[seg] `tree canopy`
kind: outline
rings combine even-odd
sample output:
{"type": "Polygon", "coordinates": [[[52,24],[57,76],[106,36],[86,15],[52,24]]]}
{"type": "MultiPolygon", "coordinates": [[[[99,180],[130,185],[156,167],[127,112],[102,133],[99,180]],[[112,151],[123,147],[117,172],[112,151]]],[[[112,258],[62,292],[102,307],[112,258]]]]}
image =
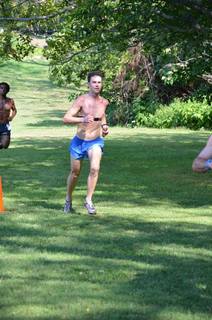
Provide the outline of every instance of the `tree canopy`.
{"type": "Polygon", "coordinates": [[[125,81],[137,79],[137,85],[149,87],[153,83],[162,83],[169,86],[177,85],[195,87],[196,83],[205,82],[207,86],[211,81],[211,66],[210,61],[211,39],[211,28],[212,6],[210,0],[170,0],[166,1],[160,0],[146,0],[142,1],[130,0],[75,0],[71,1],[49,0],[26,1],[22,0],[16,1],[0,1],[0,24],[1,32],[0,53],[2,58],[10,57],[20,59],[27,55],[32,49],[30,42],[30,37],[35,34],[44,35],[48,38],[48,46],[45,53],[50,62],[52,77],[62,83],[78,83],[90,69],[102,69],[106,74],[108,83],[120,79],[120,73],[125,81]],[[147,74],[146,78],[141,76],[145,73],[147,74]]]}

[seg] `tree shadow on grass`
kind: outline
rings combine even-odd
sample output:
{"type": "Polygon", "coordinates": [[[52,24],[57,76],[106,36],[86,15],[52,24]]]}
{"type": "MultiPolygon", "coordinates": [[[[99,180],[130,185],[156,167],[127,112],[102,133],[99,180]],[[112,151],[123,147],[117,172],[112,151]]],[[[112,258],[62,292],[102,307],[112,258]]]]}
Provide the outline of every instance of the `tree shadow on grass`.
{"type": "MultiPolygon", "coordinates": [[[[197,208],[202,206],[206,207],[211,205],[212,182],[210,173],[202,175],[194,174],[191,169],[192,161],[200,149],[205,143],[205,136],[201,139],[195,140],[193,135],[174,134],[162,137],[142,134],[142,136],[134,136],[130,141],[123,139],[106,140],[105,153],[103,157],[101,171],[95,197],[98,202],[111,202],[120,207],[146,206],[165,205],[171,205],[186,208],[197,208]]],[[[66,180],[69,169],[68,139],[50,139],[15,140],[10,149],[1,151],[0,173],[4,181],[4,192],[16,200],[23,198],[34,205],[37,201],[43,203],[49,202],[53,208],[52,204],[64,197],[66,180]]],[[[76,190],[85,193],[88,170],[88,162],[85,162],[80,180],[76,190]]]]}
{"type": "Polygon", "coordinates": [[[52,111],[49,111],[41,114],[40,117],[42,120],[35,123],[28,123],[27,126],[30,127],[38,127],[42,128],[43,127],[47,128],[52,127],[60,127],[63,125],[63,121],[62,121],[64,114],[64,110],[57,110],[53,109],[52,111]]]}
{"type": "MultiPolygon", "coordinates": [[[[211,245],[210,230],[206,225],[187,223],[188,224],[154,222],[150,223],[140,219],[111,216],[100,219],[86,221],[76,216],[68,220],[64,216],[56,217],[52,220],[46,217],[41,214],[38,229],[29,231],[20,224],[10,228],[10,239],[4,240],[7,235],[6,230],[2,229],[3,240],[2,244],[9,252],[24,253],[31,252],[31,258],[27,263],[27,255],[18,266],[22,271],[11,272],[13,267],[1,264],[0,268],[3,281],[1,289],[5,294],[13,287],[13,292],[24,290],[25,293],[23,303],[27,306],[35,305],[44,308],[52,305],[52,309],[66,306],[66,311],[57,319],[71,319],[86,319],[161,319],[161,313],[173,312],[172,316],[181,312],[186,320],[186,314],[194,315],[198,319],[205,319],[211,314],[211,259],[208,253],[211,245]],[[83,306],[76,313],[71,313],[72,307],[80,302],[83,306]],[[89,314],[84,313],[84,301],[91,310],[89,314]],[[30,291],[30,299],[25,295],[30,291]],[[60,299],[56,298],[59,293],[60,299]]],[[[32,315],[21,319],[54,319],[54,317],[41,315],[36,317],[32,315]]],[[[4,309],[8,306],[6,296],[4,294],[0,303],[4,309]]],[[[19,316],[3,318],[19,320],[19,316]]]]}
{"type": "Polygon", "coordinates": [[[210,195],[212,191],[211,174],[197,174],[193,173],[191,168],[193,160],[207,141],[205,135],[201,138],[195,136],[195,134],[185,135],[176,134],[178,133],[163,136],[151,135],[134,136],[131,140],[117,139],[108,142],[106,148],[106,154],[103,159],[102,170],[99,189],[101,191],[99,197],[103,202],[110,198],[113,201],[119,200],[124,205],[127,201],[131,204],[136,204],[141,206],[158,204],[163,202],[182,207],[193,208],[201,206],[207,206],[212,204],[210,195]]]}

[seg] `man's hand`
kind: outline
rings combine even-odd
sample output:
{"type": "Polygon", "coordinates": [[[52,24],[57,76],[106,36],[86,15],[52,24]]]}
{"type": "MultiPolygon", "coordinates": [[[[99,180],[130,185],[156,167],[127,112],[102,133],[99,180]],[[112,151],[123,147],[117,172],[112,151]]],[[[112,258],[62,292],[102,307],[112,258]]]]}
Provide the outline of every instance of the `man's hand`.
{"type": "Polygon", "coordinates": [[[87,115],[83,117],[83,123],[92,123],[94,121],[94,117],[91,115],[87,115]]]}
{"type": "Polygon", "coordinates": [[[103,124],[101,125],[102,129],[102,135],[103,137],[107,135],[109,132],[109,126],[107,124],[103,124]]]}

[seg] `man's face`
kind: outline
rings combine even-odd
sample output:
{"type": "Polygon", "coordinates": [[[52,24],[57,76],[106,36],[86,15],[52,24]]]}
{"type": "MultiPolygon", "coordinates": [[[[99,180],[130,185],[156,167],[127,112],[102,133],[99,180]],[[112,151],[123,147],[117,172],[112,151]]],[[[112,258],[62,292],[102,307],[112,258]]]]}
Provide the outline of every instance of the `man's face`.
{"type": "Polygon", "coordinates": [[[6,93],[6,89],[5,85],[1,84],[0,85],[0,94],[3,95],[6,93]]]}
{"type": "Polygon", "coordinates": [[[90,91],[92,92],[90,93],[99,94],[101,92],[102,86],[102,78],[99,76],[95,76],[91,77],[91,78],[89,83],[88,83],[90,91]]]}

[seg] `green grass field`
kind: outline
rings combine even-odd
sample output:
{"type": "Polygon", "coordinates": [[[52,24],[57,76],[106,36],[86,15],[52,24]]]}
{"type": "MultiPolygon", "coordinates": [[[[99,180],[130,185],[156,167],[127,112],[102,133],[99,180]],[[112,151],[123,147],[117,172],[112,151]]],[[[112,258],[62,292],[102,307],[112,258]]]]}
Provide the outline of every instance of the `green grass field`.
{"type": "Polygon", "coordinates": [[[89,217],[83,208],[88,170],[88,162],[84,163],[82,174],[75,192],[74,203],[76,213],[72,215],[64,215],[62,211],[65,195],[65,188],[69,165],[68,143],[76,129],[62,124],[62,116],[69,106],[67,89],[58,88],[48,80],[48,66],[45,61],[26,61],[22,63],[9,62],[0,67],[2,81],[8,81],[11,85],[10,96],[14,98],[18,109],[18,113],[12,124],[12,139],[10,149],[0,151],[0,174],[3,180],[4,202],[7,212],[0,215],[0,320],[60,320],[64,319],[79,320],[135,320],[210,320],[212,312],[212,218],[212,174],[197,175],[191,172],[192,160],[205,143],[209,133],[205,131],[196,132],[183,129],[167,130],[112,128],[106,142],[99,181],[94,199],[98,212],[97,217],[89,217]]]}

